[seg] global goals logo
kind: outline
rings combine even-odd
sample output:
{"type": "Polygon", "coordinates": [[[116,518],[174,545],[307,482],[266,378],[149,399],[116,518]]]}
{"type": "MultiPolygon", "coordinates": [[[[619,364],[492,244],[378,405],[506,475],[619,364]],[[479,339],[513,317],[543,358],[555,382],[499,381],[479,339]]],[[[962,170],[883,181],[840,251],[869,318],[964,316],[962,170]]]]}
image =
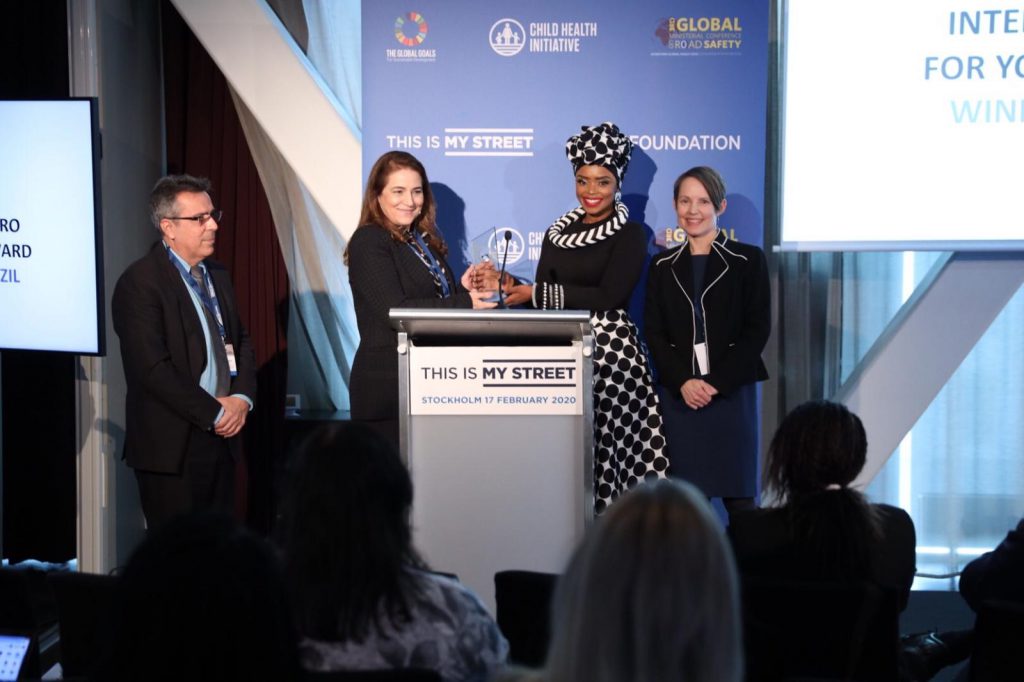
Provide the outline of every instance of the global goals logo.
{"type": "Polygon", "coordinates": [[[420,13],[416,12],[410,12],[406,15],[397,17],[394,26],[396,40],[403,45],[410,47],[416,47],[423,43],[427,35],[429,29],[426,21],[420,13]]]}
{"type": "Polygon", "coordinates": [[[429,31],[428,23],[421,13],[411,11],[396,18],[393,29],[395,39],[402,47],[386,49],[386,59],[390,62],[431,62],[436,60],[436,50],[422,47],[429,31]]]}

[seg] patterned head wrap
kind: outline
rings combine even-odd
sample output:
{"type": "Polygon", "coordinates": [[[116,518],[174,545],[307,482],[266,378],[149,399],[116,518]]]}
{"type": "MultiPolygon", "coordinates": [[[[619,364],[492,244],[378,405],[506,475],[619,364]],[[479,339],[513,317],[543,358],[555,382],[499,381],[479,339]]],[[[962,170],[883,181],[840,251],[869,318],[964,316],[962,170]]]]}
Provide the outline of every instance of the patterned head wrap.
{"type": "Polygon", "coordinates": [[[616,176],[620,187],[631,156],[632,144],[628,137],[621,133],[615,123],[605,122],[597,126],[581,126],[582,132],[568,139],[566,145],[566,155],[573,167],[575,174],[583,165],[598,165],[610,169],[616,176]]]}

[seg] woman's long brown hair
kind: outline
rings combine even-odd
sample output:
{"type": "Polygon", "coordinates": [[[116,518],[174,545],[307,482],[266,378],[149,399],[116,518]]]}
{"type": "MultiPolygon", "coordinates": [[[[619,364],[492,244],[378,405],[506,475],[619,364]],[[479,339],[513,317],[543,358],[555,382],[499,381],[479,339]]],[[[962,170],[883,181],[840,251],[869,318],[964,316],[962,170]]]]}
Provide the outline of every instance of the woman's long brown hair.
{"type": "MultiPolygon", "coordinates": [[[[358,226],[375,225],[388,231],[394,240],[403,243],[407,240],[408,232],[387,219],[379,203],[379,198],[384,189],[391,174],[397,170],[408,169],[417,172],[421,178],[423,193],[423,207],[412,223],[412,228],[422,231],[430,247],[443,256],[447,256],[448,249],[436,225],[436,205],[424,166],[415,156],[403,151],[390,151],[378,158],[370,172],[364,194],[358,226]]],[[[349,254],[346,246],[344,261],[347,266],[349,254]]]]}

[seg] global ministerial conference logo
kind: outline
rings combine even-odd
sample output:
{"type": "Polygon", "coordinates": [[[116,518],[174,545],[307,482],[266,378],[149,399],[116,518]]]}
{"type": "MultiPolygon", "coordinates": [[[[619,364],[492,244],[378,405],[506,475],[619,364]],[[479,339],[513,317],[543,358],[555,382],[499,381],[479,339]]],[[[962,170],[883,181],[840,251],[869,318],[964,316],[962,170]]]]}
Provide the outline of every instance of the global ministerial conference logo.
{"type": "Polygon", "coordinates": [[[426,37],[428,30],[428,26],[424,18],[418,12],[410,12],[406,15],[397,17],[395,23],[395,36],[399,43],[409,47],[415,47],[423,43],[426,37]],[[412,25],[407,27],[407,22],[412,25]]]}
{"type": "Polygon", "coordinates": [[[526,32],[520,22],[511,18],[503,18],[493,24],[489,33],[489,42],[492,49],[498,54],[505,57],[510,57],[519,53],[526,43],[526,32]]]}
{"type": "Polygon", "coordinates": [[[429,28],[425,19],[419,12],[411,11],[406,14],[397,17],[394,24],[394,38],[404,47],[386,49],[386,61],[391,62],[431,62],[436,61],[436,50],[420,47],[426,39],[429,28]]]}
{"type": "Polygon", "coordinates": [[[739,16],[702,16],[696,17],[685,16],[660,19],[653,36],[664,49],[652,52],[650,56],[702,56],[735,55],[740,53],[743,40],[743,27],[739,16]]]}

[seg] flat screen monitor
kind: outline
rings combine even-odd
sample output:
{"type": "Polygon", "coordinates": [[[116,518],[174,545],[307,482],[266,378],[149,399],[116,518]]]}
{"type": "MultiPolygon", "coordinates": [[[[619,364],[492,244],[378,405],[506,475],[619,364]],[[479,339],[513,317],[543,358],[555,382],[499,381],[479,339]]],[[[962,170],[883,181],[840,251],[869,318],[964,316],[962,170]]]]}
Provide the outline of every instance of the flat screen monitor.
{"type": "Polygon", "coordinates": [[[926,0],[866,0],[846,6],[820,0],[787,0],[783,7],[782,249],[787,250],[1024,250],[1024,213],[1019,206],[1024,148],[1024,4],[1007,2],[975,3],[926,0]]]}
{"type": "Polygon", "coordinates": [[[20,101],[0,100],[0,311],[0,349],[23,349],[101,355],[105,352],[102,247],[99,193],[99,139],[97,101],[89,97],[57,100],[20,101]]]}

